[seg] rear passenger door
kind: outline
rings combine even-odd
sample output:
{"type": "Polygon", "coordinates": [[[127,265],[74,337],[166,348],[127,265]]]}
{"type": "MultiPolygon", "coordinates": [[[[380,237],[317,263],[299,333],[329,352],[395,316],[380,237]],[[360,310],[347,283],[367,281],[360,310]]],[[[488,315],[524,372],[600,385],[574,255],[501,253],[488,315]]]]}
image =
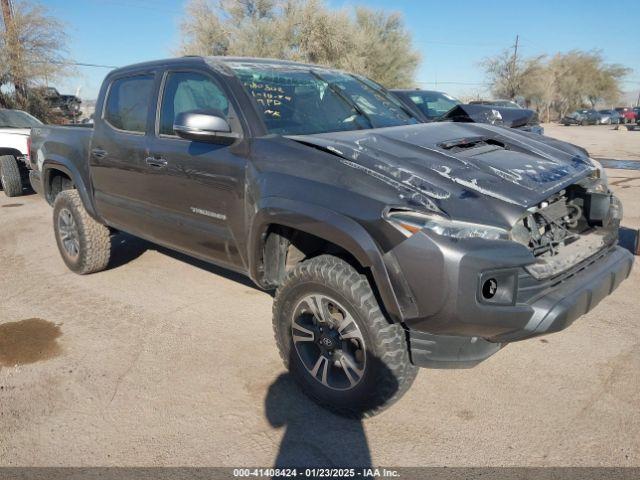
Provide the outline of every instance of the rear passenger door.
{"type": "Polygon", "coordinates": [[[245,270],[240,253],[244,235],[244,182],[247,159],[238,146],[239,140],[234,143],[210,143],[183,139],[177,136],[173,128],[177,114],[192,111],[213,112],[226,118],[233,132],[242,135],[242,129],[232,97],[223,84],[209,72],[196,70],[178,70],[165,72],[160,91],[160,99],[156,116],[155,133],[151,141],[150,155],[156,163],[149,175],[152,183],[152,201],[160,210],[166,234],[172,246],[196,256],[232,267],[245,270]]]}
{"type": "Polygon", "coordinates": [[[95,124],[90,154],[91,172],[97,211],[114,227],[149,238],[155,239],[161,231],[152,200],[150,188],[149,167],[145,161],[149,154],[147,131],[153,124],[153,114],[155,106],[156,71],[131,74],[113,79],[108,87],[100,118],[95,124]]]}

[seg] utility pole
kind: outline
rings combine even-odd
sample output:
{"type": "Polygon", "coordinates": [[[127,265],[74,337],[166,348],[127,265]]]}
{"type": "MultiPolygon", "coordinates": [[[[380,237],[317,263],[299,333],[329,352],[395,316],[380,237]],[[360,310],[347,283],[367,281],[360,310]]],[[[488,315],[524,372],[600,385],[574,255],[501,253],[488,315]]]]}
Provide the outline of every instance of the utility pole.
{"type": "Polygon", "coordinates": [[[516,85],[516,80],[517,58],[519,42],[519,35],[516,36],[514,47],[514,51],[513,55],[510,75],[511,99],[509,100],[514,100],[517,92],[515,91],[518,89],[518,85],[516,85]]]}

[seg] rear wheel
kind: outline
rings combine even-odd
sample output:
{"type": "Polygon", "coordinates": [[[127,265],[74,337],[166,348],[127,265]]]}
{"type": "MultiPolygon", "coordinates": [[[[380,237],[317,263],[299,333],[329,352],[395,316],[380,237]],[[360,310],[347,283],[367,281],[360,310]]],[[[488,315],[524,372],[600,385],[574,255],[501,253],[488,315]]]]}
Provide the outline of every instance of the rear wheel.
{"type": "Polygon", "coordinates": [[[57,244],[62,257],[69,269],[79,274],[87,274],[97,272],[105,269],[109,262],[111,246],[110,233],[108,228],[91,218],[86,211],[76,190],[67,190],[58,194],[55,200],[53,212],[54,222],[54,228],[57,244]]]}
{"type": "Polygon", "coordinates": [[[8,155],[6,156],[0,156],[0,181],[5,194],[9,197],[21,196],[23,188],[22,182],[22,178],[18,163],[14,156],[8,155]]]}
{"type": "Polygon", "coordinates": [[[407,391],[416,377],[417,369],[410,361],[403,327],[388,321],[381,311],[366,276],[359,274],[351,265],[334,256],[323,255],[299,264],[291,271],[275,297],[273,321],[276,341],[285,365],[307,395],[320,404],[342,415],[358,417],[375,415],[395,402],[407,391]]]}

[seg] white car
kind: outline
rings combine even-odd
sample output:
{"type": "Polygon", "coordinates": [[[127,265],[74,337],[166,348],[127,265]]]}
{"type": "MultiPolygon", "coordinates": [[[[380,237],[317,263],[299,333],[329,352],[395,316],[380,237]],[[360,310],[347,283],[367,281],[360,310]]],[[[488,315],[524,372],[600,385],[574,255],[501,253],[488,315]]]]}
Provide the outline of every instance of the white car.
{"type": "Polygon", "coordinates": [[[42,125],[40,121],[26,112],[18,110],[0,109],[0,185],[7,196],[12,197],[21,195],[24,187],[28,185],[29,169],[28,171],[30,128],[42,125]]]}

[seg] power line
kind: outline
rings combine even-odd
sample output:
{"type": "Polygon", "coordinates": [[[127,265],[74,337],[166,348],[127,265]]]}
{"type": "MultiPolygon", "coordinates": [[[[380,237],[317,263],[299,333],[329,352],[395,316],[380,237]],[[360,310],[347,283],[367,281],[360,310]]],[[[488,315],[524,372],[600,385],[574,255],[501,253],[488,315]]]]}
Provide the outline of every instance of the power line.
{"type": "MultiPolygon", "coordinates": [[[[185,12],[183,11],[167,8],[164,5],[151,2],[140,2],[140,0],[136,2],[129,1],[107,0],[102,0],[101,3],[105,3],[122,7],[131,8],[135,8],[140,9],[151,12],[160,13],[169,13],[182,15],[185,12]]],[[[95,0],[94,3],[98,3],[95,0]]]]}
{"type": "Polygon", "coordinates": [[[118,66],[87,63],[82,62],[62,61],[40,61],[34,60],[27,63],[40,64],[49,64],[62,65],[77,66],[88,67],[103,68],[114,69],[119,68],[118,66]]]}
{"type": "Polygon", "coordinates": [[[472,43],[450,42],[442,41],[420,40],[415,40],[412,42],[416,44],[437,45],[444,46],[467,47],[503,47],[503,44],[491,43],[472,43]]]}
{"type": "Polygon", "coordinates": [[[437,80],[439,81],[417,81],[414,83],[423,84],[432,84],[436,85],[440,84],[457,85],[480,86],[488,86],[489,84],[490,83],[482,82],[469,82],[447,81],[443,81],[437,80]]]}

